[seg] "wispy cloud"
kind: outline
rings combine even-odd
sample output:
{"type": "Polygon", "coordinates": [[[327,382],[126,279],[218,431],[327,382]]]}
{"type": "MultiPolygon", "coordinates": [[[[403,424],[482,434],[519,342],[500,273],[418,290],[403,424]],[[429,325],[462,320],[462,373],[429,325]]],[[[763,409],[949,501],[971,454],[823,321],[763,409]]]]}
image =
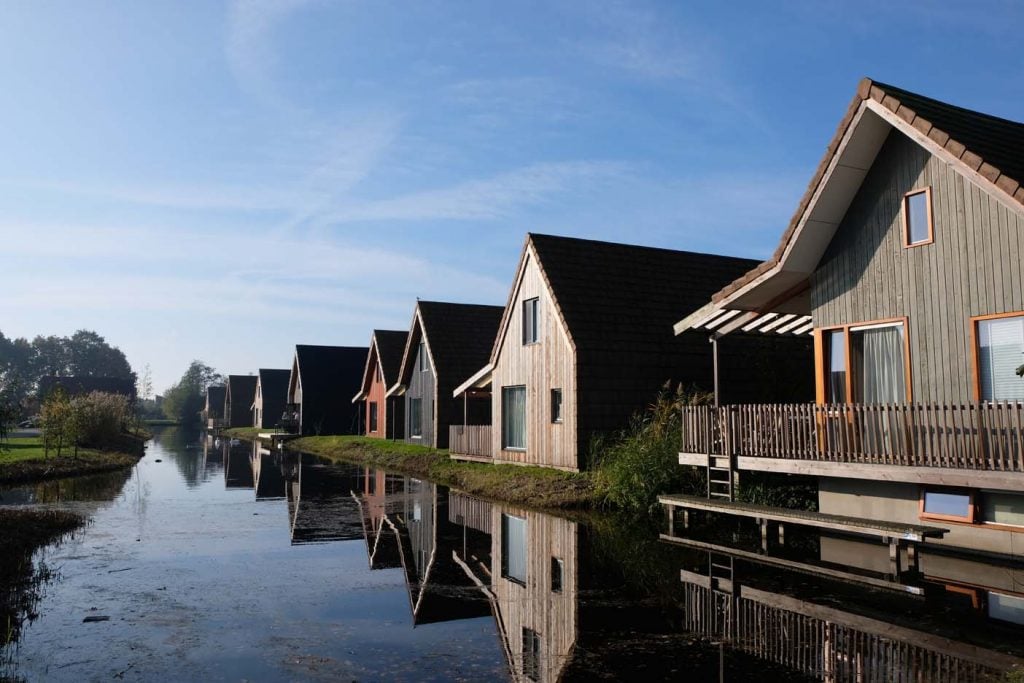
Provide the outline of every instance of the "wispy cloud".
{"type": "Polygon", "coordinates": [[[354,203],[337,211],[325,214],[319,219],[325,224],[335,224],[362,221],[420,221],[444,219],[453,220],[492,220],[506,217],[519,210],[553,200],[556,196],[571,192],[594,191],[608,182],[621,176],[629,170],[625,163],[597,161],[539,163],[480,180],[471,180],[449,187],[412,193],[402,196],[371,202],[354,203]]]}

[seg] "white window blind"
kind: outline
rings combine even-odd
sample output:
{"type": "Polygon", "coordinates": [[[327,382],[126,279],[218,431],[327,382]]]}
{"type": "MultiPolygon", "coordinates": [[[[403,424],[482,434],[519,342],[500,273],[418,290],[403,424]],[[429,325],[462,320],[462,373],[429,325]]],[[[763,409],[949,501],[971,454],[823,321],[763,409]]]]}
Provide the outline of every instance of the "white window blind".
{"type": "Polygon", "coordinates": [[[525,386],[502,387],[502,447],[508,449],[526,449],[526,390],[525,386]]]}
{"type": "Polygon", "coordinates": [[[990,401],[1003,400],[1024,401],[1024,379],[1016,375],[1016,369],[1024,363],[1024,316],[978,321],[979,367],[982,400],[990,401]]]}
{"type": "Polygon", "coordinates": [[[525,584],[527,579],[526,526],[526,519],[518,517],[502,514],[502,576],[525,584]]]}

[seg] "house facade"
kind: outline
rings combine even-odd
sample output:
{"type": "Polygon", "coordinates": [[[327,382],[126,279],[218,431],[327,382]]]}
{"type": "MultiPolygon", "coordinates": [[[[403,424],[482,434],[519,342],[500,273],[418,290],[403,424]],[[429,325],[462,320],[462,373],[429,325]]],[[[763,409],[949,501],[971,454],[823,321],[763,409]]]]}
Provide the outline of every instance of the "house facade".
{"type": "MultiPolygon", "coordinates": [[[[815,381],[816,405],[725,406],[713,422],[748,436],[730,444],[737,468],[817,475],[821,512],[910,523],[936,523],[951,530],[940,543],[1003,553],[1021,553],[1024,524],[1024,379],[1015,374],[1024,361],[1024,239],[1024,191],[1015,178],[1024,178],[1024,125],[946,104],[895,87],[864,80],[773,257],[723,289],[676,326],[677,331],[721,329],[736,324],[759,330],[783,320],[814,339],[814,362],[803,371],[815,381]]],[[[692,426],[679,462],[702,465],[717,448],[696,427],[711,415],[704,409],[688,409],[683,420],[692,426]]]]}
{"type": "Polygon", "coordinates": [[[288,382],[286,412],[290,415],[289,427],[304,435],[358,434],[360,429],[358,407],[352,403],[351,397],[358,391],[368,351],[366,347],[321,346],[317,345],[297,345],[288,382]]]}
{"type": "Polygon", "coordinates": [[[225,427],[231,428],[252,426],[252,416],[251,411],[256,391],[257,377],[252,375],[230,375],[225,386],[224,413],[225,427]]]}
{"type": "Polygon", "coordinates": [[[211,430],[221,427],[223,423],[226,394],[226,388],[222,385],[210,385],[206,390],[204,408],[202,416],[203,421],[207,429],[211,430]]]}
{"type": "Polygon", "coordinates": [[[374,330],[367,356],[360,390],[351,401],[361,407],[362,415],[362,433],[369,437],[394,439],[401,438],[404,432],[404,401],[399,397],[387,398],[387,389],[397,381],[408,333],[408,331],[374,330]]]}
{"type": "MultiPolygon", "coordinates": [[[[489,362],[457,388],[456,395],[490,391],[493,422],[481,447],[467,439],[450,448],[455,458],[485,455],[492,461],[548,466],[568,470],[584,470],[592,438],[626,427],[632,415],[650,405],[666,385],[707,390],[712,389],[711,348],[705,335],[672,336],[674,302],[708,295],[757,263],[746,259],[560,237],[530,234],[527,239],[489,362]]],[[[790,339],[765,341],[747,338],[728,352],[734,358],[749,357],[754,349],[764,372],[737,371],[728,389],[732,396],[749,396],[760,389],[810,398],[812,382],[781,381],[788,367],[805,363],[810,359],[810,340],[790,339]]]]}
{"type": "Polygon", "coordinates": [[[257,377],[256,389],[252,409],[252,426],[259,428],[273,428],[281,422],[287,401],[287,395],[290,370],[286,369],[259,369],[257,377]]]}
{"type": "Polygon", "coordinates": [[[404,350],[397,382],[387,392],[386,397],[399,397],[405,402],[404,438],[406,442],[440,448],[449,447],[450,425],[467,423],[473,425],[490,424],[490,401],[456,399],[453,394],[456,387],[485,362],[493,342],[504,309],[499,306],[420,301],[416,307],[404,350]]]}

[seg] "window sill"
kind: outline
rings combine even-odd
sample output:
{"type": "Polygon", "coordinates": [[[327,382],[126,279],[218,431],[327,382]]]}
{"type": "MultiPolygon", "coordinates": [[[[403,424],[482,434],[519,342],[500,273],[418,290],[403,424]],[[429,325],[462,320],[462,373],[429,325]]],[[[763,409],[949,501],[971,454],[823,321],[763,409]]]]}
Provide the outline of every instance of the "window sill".
{"type": "Polygon", "coordinates": [[[504,451],[511,452],[524,453],[528,450],[525,448],[502,447],[502,450],[504,451]]]}

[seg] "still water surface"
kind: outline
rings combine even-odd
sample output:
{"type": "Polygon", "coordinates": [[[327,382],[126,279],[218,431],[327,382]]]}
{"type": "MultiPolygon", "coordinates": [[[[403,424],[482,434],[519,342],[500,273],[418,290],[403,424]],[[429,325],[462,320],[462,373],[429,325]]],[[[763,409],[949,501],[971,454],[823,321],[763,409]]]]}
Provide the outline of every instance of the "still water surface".
{"type": "Polygon", "coordinates": [[[571,519],[484,501],[405,476],[225,443],[166,429],[150,443],[146,455],[132,471],[0,492],[0,504],[34,504],[76,510],[92,519],[88,527],[36,557],[60,573],[46,588],[35,620],[26,625],[14,656],[13,674],[29,681],[140,680],[518,680],[784,680],[941,681],[979,680],[1019,663],[1024,652],[1024,569],[1017,562],[923,553],[921,576],[889,576],[884,547],[851,539],[788,531],[785,545],[764,550],[752,529],[737,521],[693,522],[684,540],[659,541],[657,529],[629,526],[604,518],[571,519]],[[90,615],[110,620],[84,623],[90,615]]]}

